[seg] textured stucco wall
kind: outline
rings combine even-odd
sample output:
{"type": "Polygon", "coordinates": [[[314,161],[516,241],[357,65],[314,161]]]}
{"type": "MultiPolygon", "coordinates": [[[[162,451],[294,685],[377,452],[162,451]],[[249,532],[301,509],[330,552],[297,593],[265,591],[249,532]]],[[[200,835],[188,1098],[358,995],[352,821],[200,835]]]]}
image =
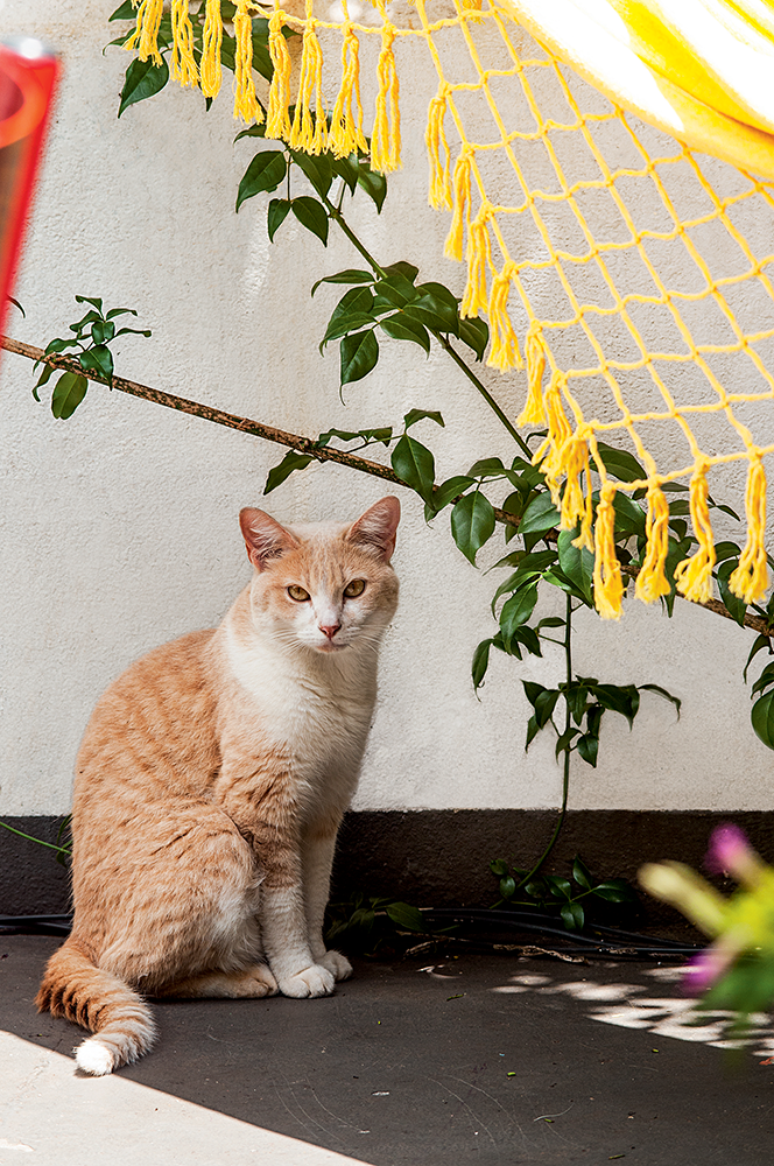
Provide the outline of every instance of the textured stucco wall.
{"type": "MultiPolygon", "coordinates": [[[[335,292],[308,293],[314,279],[357,263],[352,249],[334,230],[328,248],[288,220],[271,246],[265,230],[266,200],[257,198],[233,214],[236,186],[253,152],[249,141],[235,145],[228,96],[206,113],[200,96],[171,86],[159,97],[115,116],[126,57],[117,49],[101,50],[113,32],[104,22],[112,0],[6,0],[0,8],[0,34],[27,30],[60,47],[66,70],[18,289],[27,317],[12,313],[8,329],[17,338],[41,345],[79,316],[74,294],[101,295],[110,306],[132,306],[154,337],[122,342],[117,371],[137,380],[301,433],[397,422],[409,407],[441,408],[448,424],[442,433],[426,422],[441,476],[463,471],[477,457],[511,448],[486,408],[443,354],[385,341],[377,371],[337,400],[337,353],[317,353],[335,292]]],[[[63,424],[31,397],[31,363],[6,354],[0,371],[2,604],[0,814],[54,814],[68,810],[72,761],[90,708],[105,684],[143,650],[192,628],[214,625],[250,574],[236,523],[240,506],[260,503],[266,472],[284,454],[281,448],[93,386],[74,418],[63,424]]],[[[468,679],[472,649],[493,627],[487,610],[496,579],[470,567],[450,541],[445,514],[428,528],[415,496],[401,491],[404,513],[395,562],[404,588],[402,606],[384,646],[380,705],[355,806],[364,809],[548,807],[559,803],[560,777],[547,734],[522,751],[528,709],[519,678],[550,682],[561,677],[559,649],[522,664],[497,656],[478,701],[468,679]]],[[[576,765],[570,804],[579,809],[767,809],[774,790],[774,758],[752,734],[741,672],[752,638],[734,625],[679,602],[674,620],[631,601],[620,625],[581,617],[575,653],[577,671],[611,681],[662,684],[684,700],[679,724],[670,705],[647,694],[633,731],[607,717],[598,770],[576,765]]],[[[390,179],[390,195],[380,218],[364,197],[353,202],[351,219],[383,262],[412,258],[426,279],[439,278],[461,293],[465,271],[442,256],[448,218],[427,208],[423,123],[434,84],[417,46],[402,55],[404,170],[390,179]]],[[[265,504],[281,521],[354,517],[385,492],[379,482],[340,468],[313,466],[278,490],[265,504]]],[[[506,408],[517,412],[526,390],[523,373],[503,378],[487,369],[486,380],[506,408]]],[[[731,474],[722,497],[741,506],[740,476],[731,474]]]]}

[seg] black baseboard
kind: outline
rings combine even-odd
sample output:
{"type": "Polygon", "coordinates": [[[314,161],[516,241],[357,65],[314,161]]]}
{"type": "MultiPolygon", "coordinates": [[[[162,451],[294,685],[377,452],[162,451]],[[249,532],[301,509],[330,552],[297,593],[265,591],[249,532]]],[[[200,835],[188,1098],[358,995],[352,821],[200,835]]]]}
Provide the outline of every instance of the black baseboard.
{"type": "MultiPolygon", "coordinates": [[[[497,896],[497,883],[489,871],[490,860],[503,857],[525,867],[534,862],[546,846],[556,820],[555,812],[530,810],[432,811],[350,811],[342,825],[334,870],[333,897],[346,898],[355,890],[369,895],[398,897],[421,906],[489,906],[497,896]]],[[[569,811],[548,869],[564,875],[577,852],[599,877],[626,877],[633,881],[640,866],[647,861],[675,859],[700,869],[711,830],[722,821],[732,820],[746,831],[753,844],[766,859],[774,862],[774,815],[767,812],[716,813],[707,811],[676,812],[598,811],[569,811]]],[[[69,910],[69,888],[66,870],[57,863],[53,851],[0,829],[0,915],[57,913],[69,910]]],[[[16,829],[56,845],[61,817],[12,817],[4,820],[16,829]]]]}

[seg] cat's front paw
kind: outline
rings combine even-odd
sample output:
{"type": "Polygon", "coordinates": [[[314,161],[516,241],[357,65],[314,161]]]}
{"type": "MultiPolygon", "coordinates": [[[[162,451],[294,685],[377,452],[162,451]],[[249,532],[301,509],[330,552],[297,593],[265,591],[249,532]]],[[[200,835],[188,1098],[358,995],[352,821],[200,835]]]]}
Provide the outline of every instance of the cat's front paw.
{"type": "Polygon", "coordinates": [[[319,964],[315,964],[292,976],[279,978],[279,988],[281,993],[286,996],[296,998],[320,997],[332,994],[335,986],[334,974],[326,967],[319,964]]]}
{"type": "Polygon", "coordinates": [[[336,981],[341,981],[347,979],[351,976],[353,969],[348,959],[340,953],[334,950],[327,950],[318,962],[323,967],[330,971],[333,975],[336,981]]]}

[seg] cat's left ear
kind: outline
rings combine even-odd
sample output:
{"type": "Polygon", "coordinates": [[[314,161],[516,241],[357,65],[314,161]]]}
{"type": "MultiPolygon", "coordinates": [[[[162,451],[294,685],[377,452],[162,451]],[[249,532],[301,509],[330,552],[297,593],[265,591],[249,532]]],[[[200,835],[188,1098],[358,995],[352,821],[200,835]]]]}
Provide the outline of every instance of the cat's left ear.
{"type": "Polygon", "coordinates": [[[262,571],[270,560],[280,556],[287,551],[299,546],[298,540],[288,531],[262,510],[251,508],[243,508],[240,513],[240,525],[245,542],[249,559],[258,570],[262,571]]]}
{"type": "Polygon", "coordinates": [[[375,551],[384,562],[389,562],[395,548],[396,532],[401,512],[400,503],[395,496],[387,496],[372,506],[350,527],[345,536],[346,540],[364,548],[375,551]]]}

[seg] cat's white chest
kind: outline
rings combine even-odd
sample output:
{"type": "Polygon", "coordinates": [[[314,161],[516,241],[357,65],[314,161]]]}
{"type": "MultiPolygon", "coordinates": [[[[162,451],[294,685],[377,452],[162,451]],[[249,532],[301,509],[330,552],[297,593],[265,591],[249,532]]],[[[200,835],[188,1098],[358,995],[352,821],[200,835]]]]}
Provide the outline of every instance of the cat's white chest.
{"type": "Polygon", "coordinates": [[[325,773],[355,778],[361,760],[375,702],[375,660],[364,660],[354,648],[335,656],[317,659],[310,653],[279,653],[257,641],[249,645],[242,644],[231,632],[226,639],[228,662],[233,676],[250,697],[250,705],[255,711],[257,729],[290,756],[308,780],[325,773]]]}

